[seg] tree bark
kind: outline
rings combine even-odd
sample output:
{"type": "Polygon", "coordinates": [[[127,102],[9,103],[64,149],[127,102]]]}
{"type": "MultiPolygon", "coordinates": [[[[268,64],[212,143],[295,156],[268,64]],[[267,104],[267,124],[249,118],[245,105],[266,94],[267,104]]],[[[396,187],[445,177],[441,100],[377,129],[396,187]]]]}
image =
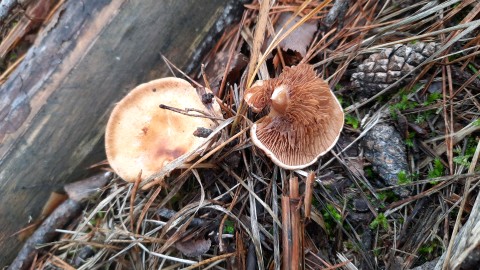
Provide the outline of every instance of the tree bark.
{"type": "Polygon", "coordinates": [[[171,75],[160,54],[164,55],[179,67],[184,68],[189,65],[196,49],[216,24],[229,0],[196,1],[192,0],[177,1],[173,0],[96,0],[92,1],[66,1],[55,17],[41,31],[36,41],[21,64],[0,88],[0,268],[11,262],[22,243],[13,234],[27,226],[30,219],[36,219],[51,191],[61,188],[63,184],[84,177],[88,166],[105,159],[103,144],[104,127],[114,104],[136,85],[152,79],[171,75]]]}

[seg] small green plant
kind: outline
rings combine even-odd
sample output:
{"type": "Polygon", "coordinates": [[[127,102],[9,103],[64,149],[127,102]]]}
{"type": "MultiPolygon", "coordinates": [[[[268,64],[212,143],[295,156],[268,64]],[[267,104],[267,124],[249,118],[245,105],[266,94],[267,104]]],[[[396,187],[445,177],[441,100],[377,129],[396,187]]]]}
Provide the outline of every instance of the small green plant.
{"type": "Polygon", "coordinates": [[[373,170],[371,166],[366,166],[364,169],[364,173],[367,178],[371,178],[375,175],[374,174],[373,170]]]}
{"type": "Polygon", "coordinates": [[[356,248],[356,246],[350,241],[344,241],[344,245],[347,250],[352,250],[356,248]]]}
{"type": "Polygon", "coordinates": [[[385,230],[389,229],[388,228],[388,222],[386,216],[385,217],[384,213],[380,213],[370,224],[370,228],[373,229],[382,228],[385,230]]]}
{"type": "MultiPolygon", "coordinates": [[[[468,68],[475,74],[478,74],[478,70],[476,69],[474,65],[470,64],[468,64],[468,68]]],[[[476,76],[480,78],[480,75],[478,75],[476,76]]]]}
{"type": "Polygon", "coordinates": [[[312,206],[316,207],[314,208],[318,208],[320,207],[320,203],[315,196],[312,196],[312,206]]]}
{"type": "Polygon", "coordinates": [[[380,201],[384,201],[388,198],[388,194],[384,192],[379,192],[378,194],[378,198],[380,201]]]}
{"type": "Polygon", "coordinates": [[[335,90],[337,91],[341,90],[342,86],[341,84],[337,83],[335,86],[335,90]]]}
{"type": "Polygon", "coordinates": [[[411,174],[406,172],[402,170],[397,175],[398,180],[397,183],[400,184],[407,184],[412,182],[418,179],[419,177],[420,176],[416,173],[411,174]]]}
{"type": "Polygon", "coordinates": [[[391,105],[389,107],[392,118],[397,119],[397,110],[400,111],[406,110],[408,109],[412,109],[418,106],[418,103],[414,101],[410,101],[407,93],[403,91],[402,92],[400,96],[400,101],[395,104],[391,105]]]}
{"type": "Polygon", "coordinates": [[[96,215],[98,217],[96,218],[103,219],[105,217],[106,211],[98,211],[96,215]]]}
{"type": "Polygon", "coordinates": [[[414,146],[414,140],[416,133],[414,132],[409,132],[406,139],[405,140],[405,144],[409,147],[413,148],[414,146]]]}
{"type": "Polygon", "coordinates": [[[442,98],[442,93],[438,92],[433,92],[435,93],[432,93],[427,96],[427,100],[426,101],[423,105],[426,105],[424,106],[430,105],[434,103],[440,99],[442,98]]]}
{"type": "Polygon", "coordinates": [[[459,165],[462,165],[466,167],[469,167],[471,163],[470,158],[473,156],[471,155],[460,155],[453,158],[453,162],[459,165]]]}
{"type": "Polygon", "coordinates": [[[348,98],[341,96],[337,96],[337,98],[339,102],[343,109],[344,108],[345,108],[351,105],[350,99],[347,97],[348,98]]]}
{"type": "Polygon", "coordinates": [[[377,193],[378,197],[379,200],[383,202],[388,201],[394,201],[398,200],[398,196],[392,191],[394,190],[388,190],[380,192],[377,193]]]}
{"type": "Polygon", "coordinates": [[[327,209],[328,210],[323,213],[324,218],[326,218],[330,217],[337,221],[341,222],[342,218],[341,213],[331,204],[327,204],[326,207],[327,209]]]}
{"type": "Polygon", "coordinates": [[[337,96],[337,99],[342,107],[343,108],[347,107],[344,105],[344,98],[341,96],[337,96]]]}
{"type": "MultiPolygon", "coordinates": [[[[428,172],[428,178],[436,178],[440,177],[444,175],[445,168],[440,159],[439,158],[435,158],[432,170],[428,172]]],[[[430,183],[432,184],[436,184],[435,180],[430,183]]]]}
{"type": "Polygon", "coordinates": [[[383,248],[377,248],[373,249],[373,252],[374,256],[380,256],[383,248]]]}
{"type": "Polygon", "coordinates": [[[420,247],[418,251],[420,253],[418,254],[426,255],[431,254],[433,252],[435,248],[431,245],[425,245],[421,247],[420,247]]]}
{"type": "Polygon", "coordinates": [[[230,220],[226,220],[224,224],[224,233],[233,234],[235,232],[235,228],[234,227],[235,223],[234,222],[230,220]]]}
{"type": "Polygon", "coordinates": [[[417,115],[414,121],[417,124],[421,124],[425,122],[427,118],[427,116],[425,114],[421,113],[417,115]]]}
{"type": "Polygon", "coordinates": [[[448,57],[449,61],[453,61],[459,58],[461,55],[460,53],[456,53],[454,54],[453,54],[449,56],[448,57]]]}
{"type": "Polygon", "coordinates": [[[475,153],[477,146],[478,142],[476,138],[474,137],[469,137],[467,143],[467,147],[465,153],[467,155],[471,155],[472,157],[475,153]]]}
{"type": "Polygon", "coordinates": [[[475,137],[470,137],[469,139],[468,137],[467,145],[464,152],[461,147],[456,147],[453,151],[453,152],[458,155],[453,158],[453,162],[459,165],[462,165],[466,167],[469,167],[471,163],[471,159],[473,156],[476,150],[477,145],[477,141],[475,137]]]}
{"type": "Polygon", "coordinates": [[[342,218],[341,213],[331,204],[327,204],[325,208],[322,211],[323,219],[324,217],[325,226],[327,230],[327,234],[331,236],[333,232],[332,229],[333,227],[334,229],[339,221],[341,224],[342,218]]]}
{"type": "Polygon", "coordinates": [[[420,247],[418,251],[418,254],[422,256],[427,256],[429,257],[436,254],[434,254],[435,251],[440,249],[442,245],[441,244],[439,240],[434,239],[434,240],[427,242],[420,247]]]}
{"type": "Polygon", "coordinates": [[[345,116],[345,122],[347,125],[351,125],[354,129],[358,129],[360,123],[358,119],[356,117],[349,114],[348,114],[346,115],[345,116]]]}
{"type": "Polygon", "coordinates": [[[397,174],[398,180],[398,184],[407,184],[412,182],[410,178],[405,171],[401,170],[403,171],[401,171],[397,174]]]}
{"type": "Polygon", "coordinates": [[[8,58],[10,59],[8,60],[12,62],[18,59],[18,55],[16,53],[12,52],[12,54],[11,52],[8,58]]]}
{"type": "Polygon", "coordinates": [[[477,119],[471,124],[474,126],[480,126],[480,118],[478,119],[477,119]]]}

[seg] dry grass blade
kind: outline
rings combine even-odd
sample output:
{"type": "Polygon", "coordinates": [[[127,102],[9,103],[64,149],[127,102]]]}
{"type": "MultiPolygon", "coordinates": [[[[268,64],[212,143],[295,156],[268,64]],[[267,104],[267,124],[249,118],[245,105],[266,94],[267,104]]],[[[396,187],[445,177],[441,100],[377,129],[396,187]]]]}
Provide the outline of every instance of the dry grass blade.
{"type": "Polygon", "coordinates": [[[288,196],[282,196],[281,200],[282,212],[282,245],[283,249],[282,250],[282,263],[287,270],[290,266],[290,262],[292,261],[293,252],[292,251],[292,241],[294,240],[291,236],[291,230],[292,230],[291,226],[292,220],[290,208],[290,200],[288,196]]]}
{"type": "Polygon", "coordinates": [[[253,42],[252,54],[250,58],[250,62],[248,66],[247,87],[249,87],[253,82],[253,77],[255,76],[256,72],[255,66],[259,63],[258,59],[260,55],[260,50],[264,40],[267,26],[269,9],[270,9],[270,0],[262,0],[260,8],[258,17],[258,21],[256,25],[253,42]]]}
{"type": "MultiPolygon", "coordinates": [[[[281,265],[281,259],[280,242],[280,238],[279,227],[277,223],[273,223],[273,238],[274,256],[275,270],[279,270],[281,265]]],[[[274,216],[278,216],[279,212],[278,201],[279,203],[278,195],[277,186],[275,182],[272,186],[272,208],[274,216]]],[[[278,173],[278,169],[277,167],[274,174],[272,179],[276,179],[277,171],[278,173]]]]}
{"type": "Polygon", "coordinates": [[[198,263],[185,268],[182,268],[182,270],[189,270],[204,266],[204,265],[208,264],[221,260],[223,260],[229,257],[232,257],[238,254],[234,253],[227,253],[208,259],[204,260],[198,263]]]}
{"type": "Polygon", "coordinates": [[[258,221],[257,208],[255,197],[253,191],[253,181],[250,177],[249,179],[247,179],[249,188],[250,218],[251,224],[250,222],[253,237],[252,241],[254,245],[257,258],[258,269],[264,269],[263,253],[262,246],[260,240],[261,239],[259,226],[261,226],[258,221]]]}
{"type": "MultiPolygon", "coordinates": [[[[475,122],[473,122],[466,126],[462,129],[454,133],[449,135],[452,141],[452,145],[454,145],[458,143],[464,139],[466,137],[471,135],[471,134],[480,130],[480,126],[476,125],[475,122]]],[[[443,143],[437,146],[435,150],[435,154],[438,156],[442,154],[447,151],[447,148],[446,143],[443,143]]],[[[419,165],[420,169],[428,165],[427,164],[433,160],[434,159],[430,157],[426,157],[419,165]]],[[[442,140],[445,139],[445,136],[442,136],[437,138],[433,138],[429,140],[425,142],[430,142],[438,140],[442,140]]]]}
{"type": "MultiPolygon", "coordinates": [[[[341,267],[342,266],[349,270],[358,270],[358,268],[349,261],[343,254],[339,253],[337,253],[337,256],[342,263],[338,265],[337,266],[337,267],[341,267]]],[[[334,268],[327,268],[330,269],[336,269],[334,268]]]]}
{"type": "MultiPolygon", "coordinates": [[[[255,192],[242,178],[232,172],[230,172],[233,177],[248,191],[251,196],[258,201],[271,216],[273,220],[273,221],[277,223],[277,225],[281,227],[281,223],[276,215],[275,216],[273,212],[271,209],[255,192]]],[[[228,170],[228,168],[224,167],[225,170],[228,170]]]]}
{"type": "MultiPolygon", "coordinates": [[[[451,255],[454,244],[455,241],[459,241],[456,238],[457,234],[460,224],[463,212],[469,195],[469,191],[471,183],[472,178],[468,178],[464,188],[463,198],[460,207],[456,220],[454,228],[452,233],[450,242],[447,249],[445,253],[445,257],[442,269],[456,269],[450,265],[452,259],[451,255]]],[[[476,150],[469,169],[468,173],[473,173],[476,165],[478,161],[480,153],[480,140],[477,145],[476,150]]],[[[472,213],[471,219],[479,218],[472,213]]],[[[473,229],[472,228],[464,227],[464,230],[468,231],[473,229]]],[[[480,238],[473,241],[480,242],[480,238]]],[[[464,251],[460,250],[456,253],[464,251]]],[[[467,247],[463,247],[464,250],[467,247]]]]}

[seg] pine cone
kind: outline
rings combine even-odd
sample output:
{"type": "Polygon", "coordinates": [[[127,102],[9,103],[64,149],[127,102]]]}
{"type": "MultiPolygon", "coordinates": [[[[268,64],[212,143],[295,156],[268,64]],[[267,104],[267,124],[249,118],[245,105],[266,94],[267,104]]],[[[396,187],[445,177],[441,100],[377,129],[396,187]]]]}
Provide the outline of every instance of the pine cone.
{"type": "MultiPolygon", "coordinates": [[[[399,132],[392,126],[385,124],[379,124],[372,128],[363,138],[362,142],[365,158],[371,162],[373,171],[375,171],[384,181],[387,186],[393,186],[398,184],[398,174],[402,171],[407,172],[408,170],[405,144],[399,132]]],[[[394,193],[402,197],[406,197],[410,194],[409,190],[403,187],[393,189],[394,193]]]]}
{"type": "MultiPolygon", "coordinates": [[[[366,97],[370,97],[389,86],[408,73],[430,56],[438,49],[438,45],[433,42],[429,43],[417,42],[418,43],[404,45],[398,44],[390,48],[385,49],[378,53],[373,54],[361,64],[357,67],[357,71],[352,75],[351,79],[353,86],[358,87],[361,95],[366,97]]],[[[406,79],[403,83],[408,82],[411,78],[406,79]]]]}

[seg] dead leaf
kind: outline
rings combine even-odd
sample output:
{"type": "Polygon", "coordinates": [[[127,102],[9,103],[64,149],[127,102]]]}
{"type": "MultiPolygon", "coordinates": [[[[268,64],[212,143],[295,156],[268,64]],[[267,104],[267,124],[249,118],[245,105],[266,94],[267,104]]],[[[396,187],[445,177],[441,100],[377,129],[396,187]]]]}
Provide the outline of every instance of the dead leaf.
{"type": "Polygon", "coordinates": [[[194,239],[186,241],[175,243],[175,247],[186,256],[189,257],[195,257],[200,256],[204,254],[210,249],[211,245],[211,240],[209,239],[194,239]]]}
{"type": "MultiPolygon", "coordinates": [[[[312,40],[314,35],[318,28],[317,26],[317,22],[311,20],[304,23],[297,28],[293,31],[283,40],[278,44],[284,51],[291,50],[299,53],[302,57],[306,55],[306,51],[312,40]]],[[[284,27],[284,31],[286,31],[298,22],[302,17],[296,16],[287,26],[286,24],[292,17],[295,14],[290,12],[286,12],[281,14],[276,24],[275,29],[276,32],[280,31],[281,28],[284,27]]]]}
{"type": "MultiPolygon", "coordinates": [[[[215,55],[213,63],[208,64],[205,72],[208,78],[214,78],[211,82],[212,91],[217,94],[224,75],[225,71],[229,58],[229,52],[220,52],[215,55]]],[[[234,53],[231,60],[228,71],[226,69],[226,82],[234,82],[240,78],[241,72],[246,66],[248,63],[248,58],[244,55],[240,53],[234,53]]]]}

